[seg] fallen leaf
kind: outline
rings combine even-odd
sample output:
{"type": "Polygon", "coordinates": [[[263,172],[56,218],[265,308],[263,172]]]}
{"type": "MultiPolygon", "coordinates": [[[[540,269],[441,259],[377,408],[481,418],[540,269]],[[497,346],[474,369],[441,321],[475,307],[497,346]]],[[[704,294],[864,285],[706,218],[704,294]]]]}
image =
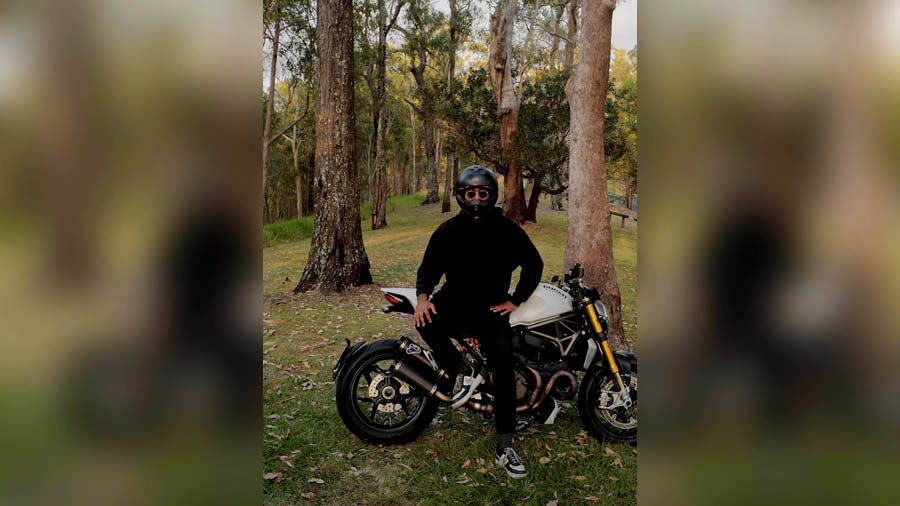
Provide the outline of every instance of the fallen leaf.
{"type": "Polygon", "coordinates": [[[467,458],[465,462],[461,465],[461,469],[467,469],[470,465],[470,459],[467,458]]]}
{"type": "Polygon", "coordinates": [[[600,500],[600,498],[592,495],[587,495],[589,496],[585,496],[585,499],[592,502],[596,502],[600,500]]]}
{"type": "Polygon", "coordinates": [[[488,470],[486,468],[482,467],[478,469],[477,468],[477,472],[484,474],[488,472],[488,470]]]}
{"type": "Polygon", "coordinates": [[[281,481],[281,479],[283,475],[283,473],[279,472],[270,472],[272,473],[268,473],[264,474],[263,478],[266,480],[272,480],[281,481]]]}
{"type": "Polygon", "coordinates": [[[613,466],[623,467],[621,460],[619,457],[616,457],[613,463],[613,466]]]}
{"type": "Polygon", "coordinates": [[[279,458],[283,463],[292,468],[294,467],[290,460],[292,458],[288,456],[280,456],[279,458]]]}
{"type": "Polygon", "coordinates": [[[614,482],[619,480],[619,478],[614,476],[609,476],[609,480],[614,482]]]}
{"type": "Polygon", "coordinates": [[[325,483],[324,480],[323,480],[319,478],[311,478],[307,481],[311,483],[323,484],[325,483]]]}
{"type": "Polygon", "coordinates": [[[545,505],[548,506],[558,506],[558,500],[555,499],[550,501],[545,505]]]}
{"type": "Polygon", "coordinates": [[[279,320],[271,319],[263,319],[263,323],[267,325],[273,325],[277,324],[286,323],[287,321],[288,320],[277,319],[279,320]]]}
{"type": "Polygon", "coordinates": [[[578,481],[582,481],[586,480],[586,477],[582,475],[577,475],[576,477],[575,475],[575,480],[578,481]]]}
{"type": "Polygon", "coordinates": [[[307,499],[311,499],[316,495],[312,492],[308,492],[310,493],[301,493],[301,496],[307,499]]]}
{"type": "Polygon", "coordinates": [[[545,465],[551,461],[551,459],[545,456],[546,457],[540,457],[539,462],[540,464],[545,465]]]}
{"type": "Polygon", "coordinates": [[[606,455],[613,456],[618,456],[618,454],[608,446],[604,447],[604,452],[606,455]]]}

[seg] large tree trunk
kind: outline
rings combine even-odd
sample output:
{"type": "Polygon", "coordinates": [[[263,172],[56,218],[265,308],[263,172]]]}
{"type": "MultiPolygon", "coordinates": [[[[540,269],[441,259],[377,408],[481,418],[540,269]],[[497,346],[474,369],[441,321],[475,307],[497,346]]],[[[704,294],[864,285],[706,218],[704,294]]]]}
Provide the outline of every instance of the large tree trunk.
{"type": "Polygon", "coordinates": [[[565,255],[566,269],[579,262],[584,266],[586,284],[596,286],[601,294],[601,299],[609,311],[609,338],[614,348],[631,349],[630,344],[626,342],[622,321],[621,297],[618,286],[613,255],[612,229],[610,224],[604,149],[604,114],[609,75],[612,16],[616,0],[586,0],[583,8],[584,24],[595,28],[583,32],[577,73],[567,82],[566,91],[570,106],[571,118],[568,231],[565,255]]]}
{"type": "Polygon", "coordinates": [[[503,214],[508,218],[521,224],[525,218],[525,201],[521,173],[517,164],[517,156],[515,152],[515,139],[517,132],[517,119],[519,102],[515,94],[511,72],[510,50],[513,38],[513,28],[516,12],[517,0],[507,0],[505,5],[500,3],[491,19],[491,39],[489,51],[489,70],[494,96],[498,105],[498,114],[500,121],[500,134],[501,156],[505,168],[504,187],[503,214]]]}
{"type": "Polygon", "coordinates": [[[294,289],[294,293],[318,288],[323,291],[341,291],[349,285],[357,286],[372,283],[368,259],[363,243],[360,220],[356,159],[354,96],[353,15],[353,0],[318,0],[316,38],[318,55],[317,68],[319,81],[318,86],[316,126],[316,166],[319,173],[315,184],[318,194],[315,211],[314,230],[307,263],[300,281],[294,289]]]}
{"type": "Polygon", "coordinates": [[[268,98],[263,136],[262,152],[263,166],[262,177],[264,201],[267,205],[265,198],[267,185],[267,173],[270,141],[272,117],[273,112],[279,44],[280,40],[281,23],[280,12],[280,2],[276,2],[275,9],[275,30],[273,40],[273,50],[269,80],[268,98]]]}

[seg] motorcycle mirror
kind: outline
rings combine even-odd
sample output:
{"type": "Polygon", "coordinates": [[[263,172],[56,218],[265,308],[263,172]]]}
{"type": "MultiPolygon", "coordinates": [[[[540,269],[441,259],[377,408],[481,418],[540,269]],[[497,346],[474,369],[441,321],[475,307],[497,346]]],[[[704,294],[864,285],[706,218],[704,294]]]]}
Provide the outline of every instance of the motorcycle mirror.
{"type": "Polygon", "coordinates": [[[552,283],[557,283],[559,280],[560,279],[558,275],[554,275],[551,280],[552,283]]]}

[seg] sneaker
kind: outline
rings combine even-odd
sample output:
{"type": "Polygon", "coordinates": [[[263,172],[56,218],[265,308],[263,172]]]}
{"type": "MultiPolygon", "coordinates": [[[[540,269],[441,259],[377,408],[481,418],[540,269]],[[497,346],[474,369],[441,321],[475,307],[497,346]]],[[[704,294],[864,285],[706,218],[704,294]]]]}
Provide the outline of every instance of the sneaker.
{"type": "Polygon", "coordinates": [[[496,464],[504,468],[506,471],[509,477],[516,479],[524,477],[528,474],[527,473],[523,464],[516,451],[511,447],[507,447],[502,450],[503,451],[497,450],[495,454],[495,460],[496,464]]]}
{"type": "Polygon", "coordinates": [[[466,403],[472,396],[479,385],[483,382],[483,378],[480,373],[476,375],[474,366],[467,362],[468,370],[460,373],[457,376],[453,391],[453,395],[451,407],[455,409],[466,403]]]}

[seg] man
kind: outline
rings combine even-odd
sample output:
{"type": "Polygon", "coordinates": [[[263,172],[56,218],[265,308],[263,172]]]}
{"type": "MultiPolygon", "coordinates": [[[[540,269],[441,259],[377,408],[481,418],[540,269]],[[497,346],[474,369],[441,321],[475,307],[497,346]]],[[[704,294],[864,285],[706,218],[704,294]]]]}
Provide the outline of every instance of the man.
{"type": "Polygon", "coordinates": [[[415,316],[416,328],[434,352],[440,366],[456,377],[452,407],[459,407],[467,402],[485,377],[463,358],[448,336],[468,331],[478,336],[481,348],[487,355],[495,393],[494,410],[498,442],[495,454],[495,462],[504,468],[510,477],[519,478],[527,474],[519,456],[512,447],[516,410],[515,378],[513,369],[512,334],[509,324],[509,314],[528,298],[538,285],[544,265],[537,250],[527,235],[517,224],[503,216],[495,205],[498,197],[498,180],[491,170],[481,166],[469,166],[457,178],[455,193],[462,212],[437,227],[430,240],[418,271],[416,288],[418,301],[415,316]],[[508,295],[512,272],[521,265],[522,270],[519,282],[512,296],[508,295]],[[429,296],[444,274],[447,280],[429,302],[429,296]]]}

